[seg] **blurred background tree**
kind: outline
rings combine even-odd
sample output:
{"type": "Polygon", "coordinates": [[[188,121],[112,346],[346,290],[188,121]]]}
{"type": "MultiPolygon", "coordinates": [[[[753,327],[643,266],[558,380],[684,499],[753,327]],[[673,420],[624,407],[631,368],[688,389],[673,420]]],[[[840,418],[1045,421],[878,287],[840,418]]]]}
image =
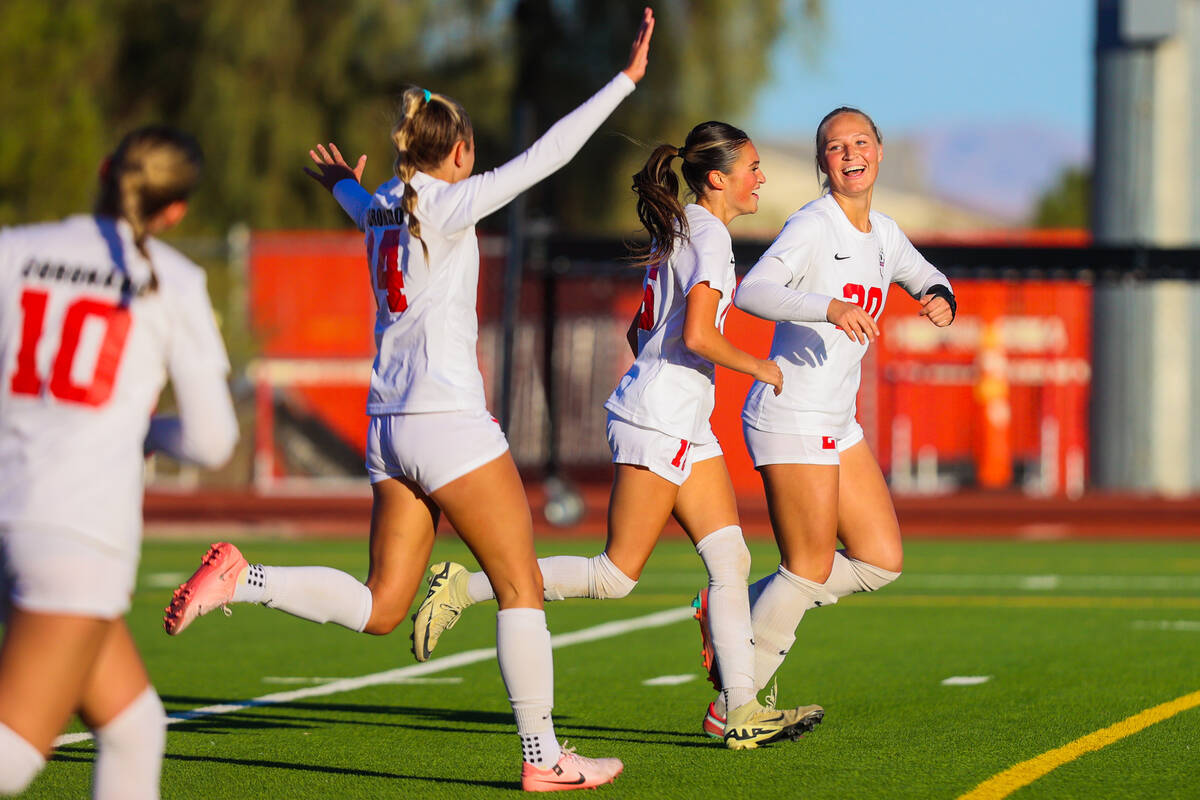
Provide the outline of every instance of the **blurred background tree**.
{"type": "MultiPolygon", "coordinates": [[[[7,80],[0,107],[7,128],[0,142],[0,224],[51,218],[90,207],[97,164],[128,128],[150,121],[166,121],[195,132],[209,156],[206,181],[186,225],[192,231],[222,231],[236,221],[260,228],[344,226],[344,217],[301,173],[308,149],[318,142],[336,141],[348,156],[369,153],[365,183],[373,186],[391,175],[390,129],[395,97],[406,83],[428,87],[460,99],[474,120],[481,169],[497,164],[517,152],[513,110],[524,103],[530,112],[526,130],[536,135],[602,85],[624,65],[643,3],[630,0],[353,0],[337,4],[314,0],[164,2],[160,0],[59,0],[8,0],[0,6],[0,66],[7,80]]],[[[736,124],[769,74],[769,52],[794,20],[802,20],[794,46],[813,47],[822,14],[820,0],[666,0],[654,6],[658,22],[647,79],[571,166],[530,199],[534,216],[553,208],[555,223],[565,230],[632,229],[629,179],[654,142],[680,142],[693,124],[716,117],[736,124]]]]}
{"type": "Polygon", "coordinates": [[[1058,177],[1054,184],[1039,198],[1032,219],[1032,226],[1042,228],[1088,228],[1090,223],[1091,172],[1086,167],[1073,166],[1065,169],[1058,177]]]}

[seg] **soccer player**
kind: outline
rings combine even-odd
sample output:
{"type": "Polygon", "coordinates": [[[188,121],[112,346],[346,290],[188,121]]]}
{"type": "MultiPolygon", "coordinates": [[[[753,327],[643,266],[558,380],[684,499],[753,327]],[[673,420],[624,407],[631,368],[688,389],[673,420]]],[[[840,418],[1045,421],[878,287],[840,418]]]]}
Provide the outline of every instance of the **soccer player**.
{"type": "MultiPolygon", "coordinates": [[[[882,140],[872,119],[858,109],[839,107],[824,117],[816,131],[816,162],[827,192],[790,216],[777,238],[743,280],[735,301],[738,308],[776,323],[770,356],[783,368],[784,392],[760,380],[750,389],[742,413],[746,445],[761,476],[781,559],[777,571],[755,583],[750,590],[756,658],[755,687],[764,687],[791,649],[798,624],[807,609],[832,603],[853,592],[878,590],[898,577],[902,567],[901,536],[887,484],[854,416],[861,361],[871,341],[879,335],[878,322],[890,284],[896,282],[921,302],[920,314],[939,327],[950,325],[957,307],[949,280],[922,257],[892,219],[871,209],[872,193],[883,154],[882,140]]],[[[725,713],[725,699],[719,695],[708,713],[720,717],[725,713]]],[[[708,615],[701,609],[702,632],[708,615]]]]}
{"type": "Polygon", "coordinates": [[[559,747],[551,717],[553,701],[552,657],[527,499],[503,432],[488,411],[476,354],[479,253],[474,224],[567,163],[644,75],[655,19],[646,7],[626,68],[587,102],[555,124],[530,149],[496,169],[472,176],[475,154],[471,123],[464,109],[451,98],[414,87],[402,95],[400,120],[392,130],[397,175],[371,195],[359,185],[364,158],[351,170],[333,145],[311,153],[318,171],[308,173],[326,186],[365,234],[371,279],[378,305],[375,329],[377,352],[370,383],[367,467],[374,495],[367,584],[330,568],[251,566],[231,543],[213,545],[196,574],[177,590],[166,612],[166,630],[177,635],[197,616],[230,602],[258,602],[316,622],[332,621],[356,631],[385,635],[404,619],[428,562],[439,515],[444,512],[498,588],[497,657],[517,721],[523,751],[522,786],[534,791],[588,788],[612,781],[624,766],[618,759],[588,759],[559,747]]]}
{"type": "Polygon", "coordinates": [[[130,132],[102,166],[95,215],[0,230],[0,514],[0,617],[8,616],[0,654],[0,794],[19,794],[42,768],[57,735],[75,712],[94,733],[97,746],[92,797],[105,800],[157,799],[165,735],[165,713],[122,617],[129,608],[140,551],[143,454],[156,451],[213,468],[227,461],[239,432],[226,380],[229,366],[206,290],[204,271],[153,237],[182,220],[203,165],[200,149],[190,136],[160,125],[130,132]],[[179,416],[151,415],[168,373],[173,385],[179,416]]]}
{"type": "MultiPolygon", "coordinates": [[[[561,556],[540,559],[546,600],[568,597],[621,598],[631,593],[670,515],[674,514],[696,547],[709,574],[708,603],[715,660],[730,713],[727,719],[707,722],[704,729],[734,749],[743,749],[815,726],[823,713],[818,706],[781,710],[760,705],[754,685],[754,657],[747,590],[750,556],[743,539],[730,477],[709,420],[714,406],[715,363],[754,376],[777,393],[784,387],[780,366],[737,349],[723,335],[724,321],[737,285],[728,223],[739,216],[757,212],[757,190],[765,181],[755,146],[744,131],[719,121],[696,125],[682,147],[659,145],[633,181],[639,217],[649,236],[649,244],[634,253],[645,268],[643,303],[628,332],[636,359],[608,400],[607,434],[615,465],[605,550],[593,558],[561,556]],[[695,203],[680,205],[678,181],[671,165],[676,158],[695,203]]],[[[414,655],[426,661],[444,630],[452,626],[467,605],[495,597],[486,573],[468,573],[461,565],[447,562],[433,566],[429,592],[414,618],[414,655]]]]}

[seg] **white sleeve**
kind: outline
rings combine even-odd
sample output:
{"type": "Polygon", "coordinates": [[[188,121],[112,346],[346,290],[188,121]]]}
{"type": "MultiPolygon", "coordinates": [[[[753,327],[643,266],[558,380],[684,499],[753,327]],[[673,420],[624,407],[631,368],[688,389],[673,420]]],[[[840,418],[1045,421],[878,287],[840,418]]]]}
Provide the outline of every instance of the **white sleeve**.
{"type": "Polygon", "coordinates": [[[792,274],[783,262],[772,256],[763,256],[742,281],[734,298],[735,305],[740,309],[756,316],[773,321],[826,322],[828,309],[832,297],[815,293],[797,291],[787,287],[792,274]]]}
{"type": "Polygon", "coordinates": [[[895,226],[890,257],[894,266],[891,279],[903,287],[912,297],[919,299],[927,294],[931,286],[939,284],[945,285],[953,295],[953,289],[947,277],[927,261],[911,243],[907,237],[899,228],[895,226]]]}
{"type": "Polygon", "coordinates": [[[675,278],[685,296],[698,284],[705,283],[723,295],[727,295],[733,288],[725,285],[731,254],[730,240],[726,232],[723,238],[720,231],[707,225],[698,230],[694,230],[686,241],[676,243],[679,248],[674,261],[675,278]]]}
{"type": "Polygon", "coordinates": [[[431,209],[419,203],[419,209],[440,229],[448,235],[470,227],[483,218],[504,206],[522,192],[552,174],[570,161],[602,123],[635,88],[633,81],[622,72],[583,104],[557,122],[528,149],[502,166],[449,185],[439,196],[438,208],[431,209]]]}
{"type": "Polygon", "coordinates": [[[800,211],[789,217],[780,233],[743,280],[734,299],[735,305],[743,311],[772,321],[824,322],[831,297],[824,295],[794,290],[790,286],[798,283],[806,274],[814,256],[814,251],[824,231],[821,220],[817,215],[800,211]]]}
{"type": "Polygon", "coordinates": [[[336,183],[332,191],[333,196],[360,230],[365,230],[366,214],[371,202],[372,196],[358,181],[347,178],[336,183]]]}
{"type": "Polygon", "coordinates": [[[193,462],[212,468],[219,467],[227,461],[238,438],[238,426],[227,382],[230,366],[205,289],[203,273],[198,270],[194,285],[162,287],[172,294],[173,327],[167,358],[179,416],[157,415],[152,418],[146,442],[146,451],[161,451],[176,459],[193,462]]]}

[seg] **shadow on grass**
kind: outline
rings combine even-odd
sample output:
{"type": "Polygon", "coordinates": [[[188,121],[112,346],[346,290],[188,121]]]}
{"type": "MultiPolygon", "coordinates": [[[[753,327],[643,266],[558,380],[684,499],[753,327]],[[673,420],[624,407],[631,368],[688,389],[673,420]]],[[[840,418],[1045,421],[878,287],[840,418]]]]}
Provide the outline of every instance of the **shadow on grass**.
{"type": "MultiPolygon", "coordinates": [[[[467,786],[507,789],[519,788],[519,781],[491,781],[449,777],[445,775],[423,775],[396,773],[334,766],[254,759],[241,759],[211,756],[199,756],[167,753],[164,758],[169,761],[227,764],[240,767],[254,767],[347,776],[396,780],[423,781],[440,784],[459,784],[467,786]]],[[[64,762],[90,763],[94,762],[94,752],[76,747],[60,747],[55,750],[54,760],[64,762]]]]}
{"type": "MultiPolygon", "coordinates": [[[[267,728],[305,728],[320,725],[359,725],[428,731],[444,731],[448,728],[469,730],[470,734],[513,735],[514,720],[510,713],[415,706],[337,703],[284,702],[279,703],[247,704],[244,709],[220,714],[204,715],[176,722],[171,729],[183,733],[220,734],[267,728]],[[285,710],[304,712],[299,714],[278,713],[285,710]],[[379,717],[390,717],[396,721],[385,721],[379,717]]],[[[686,747],[711,747],[712,741],[690,732],[575,724],[568,715],[556,715],[555,720],[560,738],[588,739],[645,744],[673,744],[686,747]]],[[[226,698],[163,696],[164,704],[185,707],[171,714],[183,713],[192,708],[230,703],[226,698]]]]}

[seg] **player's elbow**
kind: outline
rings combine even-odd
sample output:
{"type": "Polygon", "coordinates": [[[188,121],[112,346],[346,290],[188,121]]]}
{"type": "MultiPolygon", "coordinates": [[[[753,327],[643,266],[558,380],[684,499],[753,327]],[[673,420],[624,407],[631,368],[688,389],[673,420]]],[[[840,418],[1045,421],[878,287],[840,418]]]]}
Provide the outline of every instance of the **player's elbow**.
{"type": "Polygon", "coordinates": [[[683,343],[691,352],[703,358],[707,358],[710,349],[708,332],[704,330],[702,326],[693,326],[685,325],[682,334],[683,343]]]}

